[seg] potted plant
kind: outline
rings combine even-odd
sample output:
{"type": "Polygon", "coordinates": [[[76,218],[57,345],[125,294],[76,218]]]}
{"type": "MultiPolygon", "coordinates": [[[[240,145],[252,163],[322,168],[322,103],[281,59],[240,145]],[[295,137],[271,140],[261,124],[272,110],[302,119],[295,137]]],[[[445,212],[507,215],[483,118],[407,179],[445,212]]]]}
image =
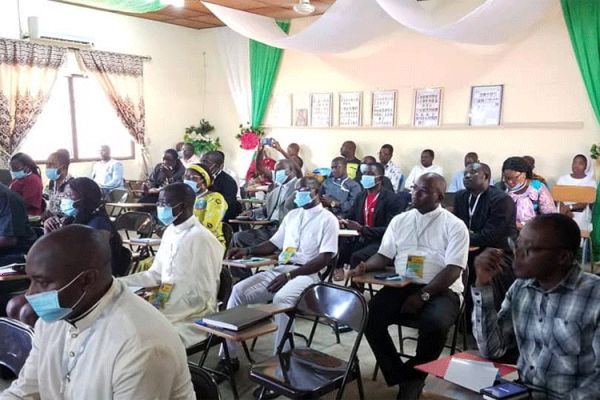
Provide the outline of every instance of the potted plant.
{"type": "Polygon", "coordinates": [[[202,154],[211,151],[218,150],[222,147],[218,138],[214,139],[209,136],[210,132],[214,130],[214,126],[204,119],[201,119],[198,126],[191,126],[185,129],[185,133],[183,138],[185,143],[192,144],[196,154],[202,154]]]}

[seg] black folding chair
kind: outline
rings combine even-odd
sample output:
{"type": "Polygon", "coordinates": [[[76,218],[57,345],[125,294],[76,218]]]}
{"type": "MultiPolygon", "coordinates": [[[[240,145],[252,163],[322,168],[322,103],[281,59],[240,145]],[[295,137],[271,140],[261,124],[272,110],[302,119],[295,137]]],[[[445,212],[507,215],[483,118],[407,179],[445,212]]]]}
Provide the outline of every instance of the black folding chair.
{"type": "Polygon", "coordinates": [[[218,385],[209,372],[193,364],[189,363],[188,365],[191,375],[191,379],[196,397],[197,400],[221,400],[218,385]]]}
{"type": "Polygon", "coordinates": [[[356,378],[360,399],[364,399],[364,395],[357,352],[361,341],[368,314],[367,303],[363,296],[355,290],[326,283],[318,283],[308,287],[300,296],[294,310],[290,313],[290,319],[285,329],[283,337],[278,346],[276,355],[262,362],[253,365],[250,371],[249,379],[262,386],[260,400],[267,389],[284,396],[295,399],[316,398],[337,389],[336,399],[341,400],[346,384],[356,378]],[[357,334],[348,360],[344,360],[310,348],[295,348],[291,328],[298,315],[316,318],[321,317],[350,326],[357,334]],[[285,342],[289,342],[291,349],[283,352],[285,342]]]}
{"type": "Polygon", "coordinates": [[[152,247],[144,245],[135,245],[130,242],[131,239],[142,238],[150,238],[154,231],[154,220],[151,214],[143,212],[134,212],[132,211],[119,215],[114,223],[114,227],[121,235],[125,237],[124,245],[128,246],[132,254],[131,260],[133,266],[131,270],[132,273],[136,272],[139,262],[144,259],[154,254],[152,247]]]}
{"type": "Polygon", "coordinates": [[[7,368],[12,373],[17,377],[24,364],[32,348],[33,334],[32,328],[20,321],[8,318],[0,318],[0,366],[7,368]]]}

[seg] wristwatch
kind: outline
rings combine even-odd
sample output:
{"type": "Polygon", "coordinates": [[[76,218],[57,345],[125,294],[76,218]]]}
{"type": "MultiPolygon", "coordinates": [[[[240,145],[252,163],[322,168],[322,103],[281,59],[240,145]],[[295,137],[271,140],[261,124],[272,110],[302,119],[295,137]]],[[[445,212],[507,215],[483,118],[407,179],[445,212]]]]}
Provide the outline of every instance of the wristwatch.
{"type": "Polygon", "coordinates": [[[573,208],[573,205],[572,204],[568,206],[569,210],[571,210],[572,212],[573,208]]]}
{"type": "Polygon", "coordinates": [[[428,302],[431,298],[431,294],[423,290],[421,290],[420,293],[420,297],[423,302],[428,302]]]}

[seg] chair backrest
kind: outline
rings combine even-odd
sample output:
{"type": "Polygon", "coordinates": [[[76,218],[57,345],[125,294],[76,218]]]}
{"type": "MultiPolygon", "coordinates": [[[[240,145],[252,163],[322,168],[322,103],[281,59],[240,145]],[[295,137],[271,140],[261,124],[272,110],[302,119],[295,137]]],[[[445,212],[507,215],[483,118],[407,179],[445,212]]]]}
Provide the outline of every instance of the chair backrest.
{"type": "Polygon", "coordinates": [[[596,188],[590,187],[577,186],[563,185],[555,185],[552,189],[552,196],[554,201],[561,202],[567,202],[584,203],[591,204],[595,202],[596,196],[596,188]]]}
{"type": "Polygon", "coordinates": [[[32,348],[33,334],[33,330],[27,325],[19,321],[7,318],[0,318],[0,365],[4,366],[16,375],[18,375],[26,360],[32,348]]]}
{"type": "Polygon", "coordinates": [[[196,395],[196,400],[220,400],[220,395],[216,381],[213,378],[210,373],[196,365],[190,363],[188,364],[190,372],[192,384],[196,395]]]}
{"type": "Polygon", "coordinates": [[[222,225],[222,230],[225,241],[225,256],[229,249],[234,234],[233,229],[228,223],[223,222],[222,225]]]}
{"type": "Polygon", "coordinates": [[[154,230],[154,221],[151,214],[143,212],[135,212],[127,212],[118,216],[114,224],[115,229],[118,231],[125,231],[127,232],[132,231],[137,232],[140,238],[150,237],[154,230]]]}
{"type": "Polygon", "coordinates": [[[131,198],[140,198],[142,195],[144,181],[138,180],[126,180],[125,179],[124,184],[128,191],[131,198]]]}
{"type": "Polygon", "coordinates": [[[219,303],[219,310],[221,311],[225,309],[230,296],[232,292],[233,283],[233,279],[232,275],[230,271],[227,267],[222,267],[220,275],[220,282],[218,291],[217,295],[217,299],[219,303]]]}
{"type": "Polygon", "coordinates": [[[9,186],[12,180],[12,177],[9,169],[0,169],[0,183],[5,184],[3,185],[9,186]]]}
{"type": "Polygon", "coordinates": [[[330,282],[331,282],[334,274],[335,267],[337,266],[339,259],[339,254],[336,254],[325,267],[325,268],[320,271],[319,271],[318,275],[320,279],[320,281],[325,282],[325,281],[330,282]]]}
{"type": "Polygon", "coordinates": [[[296,312],[303,315],[323,317],[347,325],[355,331],[361,333],[366,323],[368,312],[367,303],[364,297],[360,293],[353,289],[322,282],[312,285],[305,289],[300,296],[296,305],[296,312]]]}
{"type": "Polygon", "coordinates": [[[122,203],[126,202],[129,194],[127,190],[118,188],[116,188],[111,190],[108,194],[108,198],[109,202],[118,203],[122,203]]]}

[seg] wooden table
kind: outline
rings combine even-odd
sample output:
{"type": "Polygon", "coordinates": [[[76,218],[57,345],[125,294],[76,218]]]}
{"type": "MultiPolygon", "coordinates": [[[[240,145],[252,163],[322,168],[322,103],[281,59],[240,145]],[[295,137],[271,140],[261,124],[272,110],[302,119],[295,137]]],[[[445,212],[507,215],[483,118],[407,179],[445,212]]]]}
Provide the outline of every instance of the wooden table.
{"type": "Polygon", "coordinates": [[[251,198],[243,198],[239,201],[243,203],[248,203],[253,205],[256,204],[260,205],[264,204],[266,200],[265,199],[251,198]]]}
{"type": "MultiPolygon", "coordinates": [[[[218,371],[205,367],[204,364],[214,340],[223,344],[223,349],[226,361],[231,362],[228,348],[224,343],[225,340],[241,343],[247,358],[252,365],[255,361],[252,358],[245,341],[260,337],[271,333],[277,331],[278,327],[271,319],[258,323],[240,331],[234,331],[198,324],[196,326],[199,330],[209,334],[206,346],[198,365],[199,367],[204,369],[211,373],[222,376],[230,381],[235,400],[239,398],[234,376],[235,372],[233,371],[228,375],[218,371]]],[[[255,308],[270,314],[271,317],[277,314],[290,311],[295,307],[285,306],[278,306],[271,304],[257,304],[239,307],[255,308]]]]}
{"type": "Polygon", "coordinates": [[[482,395],[453,383],[429,374],[426,380],[424,389],[420,398],[426,399],[441,400],[482,400],[482,395]]]}
{"type": "Polygon", "coordinates": [[[251,185],[253,186],[249,186],[244,190],[248,193],[253,193],[261,191],[267,192],[269,188],[269,186],[267,185],[251,185]]]}
{"type": "Polygon", "coordinates": [[[241,219],[232,219],[228,221],[231,224],[244,224],[258,226],[263,226],[272,224],[273,222],[269,220],[261,220],[241,219]]]}
{"type": "Polygon", "coordinates": [[[23,273],[18,273],[16,274],[12,274],[0,275],[0,281],[6,282],[9,281],[28,280],[29,280],[29,278],[27,274],[23,273]]]}
{"type": "Polygon", "coordinates": [[[256,258],[260,258],[260,261],[252,261],[251,262],[252,258],[242,259],[227,259],[222,261],[222,265],[225,266],[237,268],[248,269],[256,268],[255,273],[259,271],[261,267],[272,266],[278,266],[278,260],[276,259],[261,257],[254,257],[256,258]]]}
{"type": "Polygon", "coordinates": [[[401,288],[405,287],[414,282],[413,280],[406,278],[399,280],[390,280],[374,278],[376,277],[374,276],[382,273],[395,273],[395,268],[387,268],[384,270],[372,272],[369,272],[363,275],[353,277],[352,280],[353,282],[361,284],[366,284],[370,285],[375,284],[388,287],[401,288]]]}

